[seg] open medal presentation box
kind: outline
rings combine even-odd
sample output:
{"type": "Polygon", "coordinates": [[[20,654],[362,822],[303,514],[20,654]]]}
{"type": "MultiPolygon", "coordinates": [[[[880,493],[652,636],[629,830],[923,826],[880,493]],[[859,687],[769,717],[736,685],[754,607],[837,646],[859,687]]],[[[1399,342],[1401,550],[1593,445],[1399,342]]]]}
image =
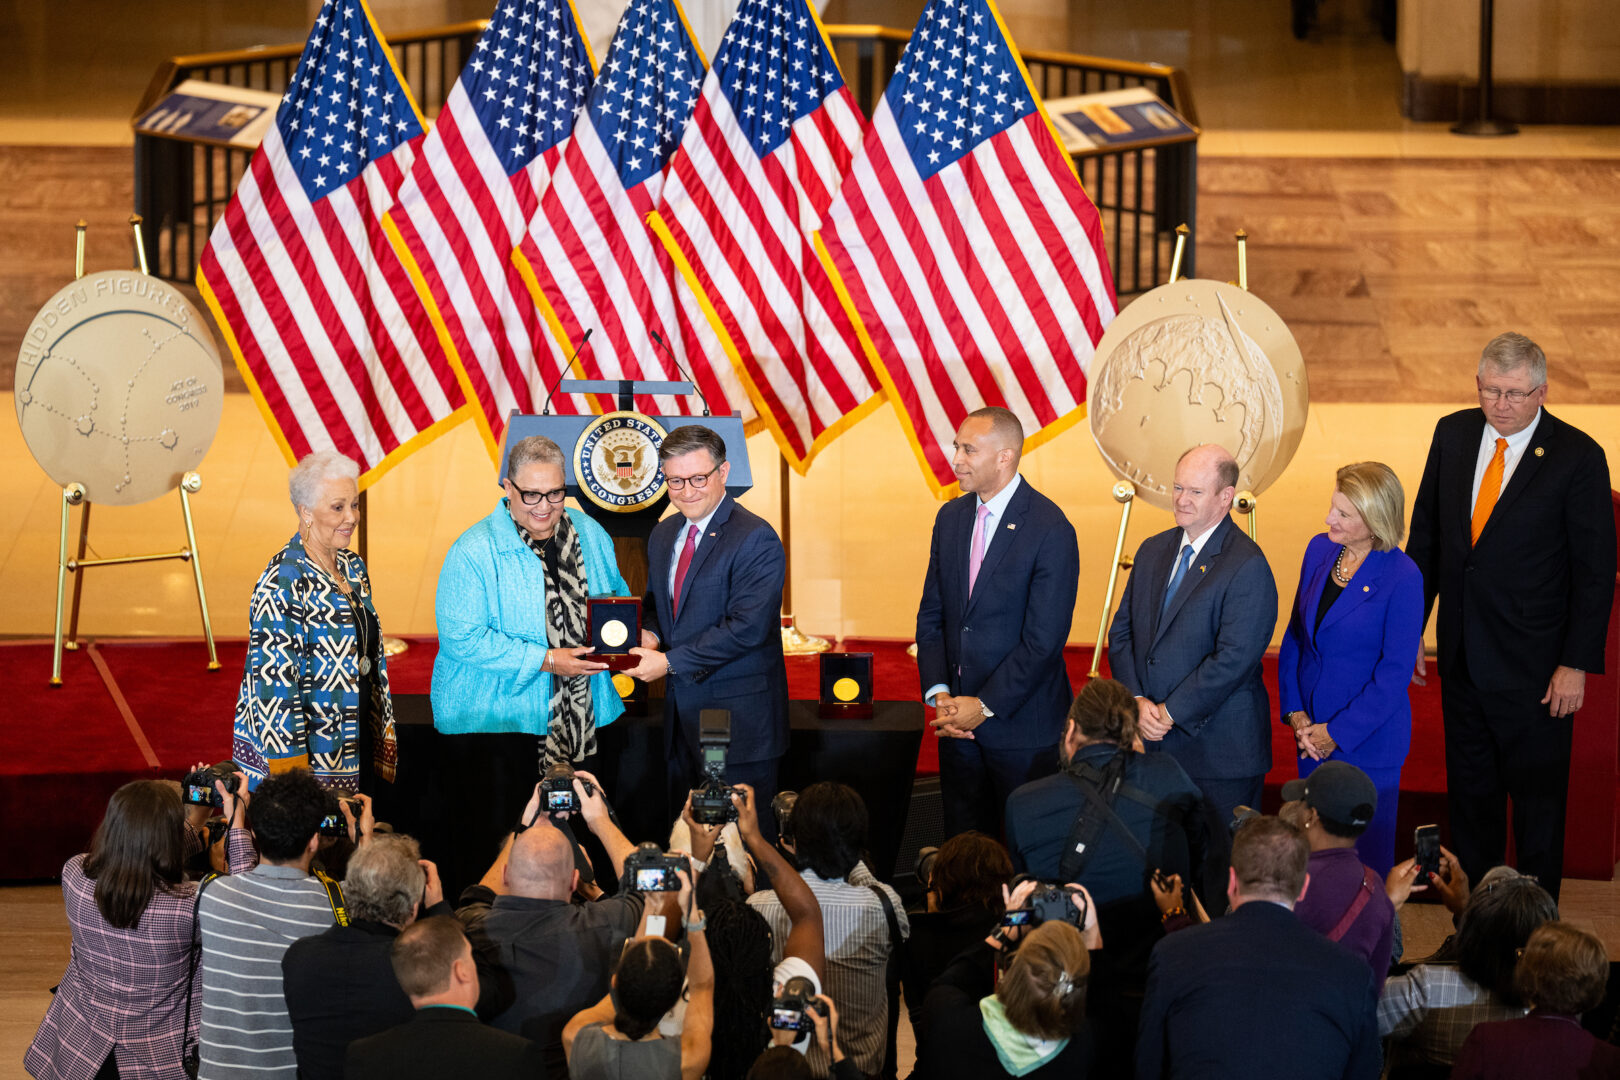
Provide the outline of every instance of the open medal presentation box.
{"type": "Polygon", "coordinates": [[[819,715],[823,718],[845,717],[859,719],[873,718],[873,652],[848,653],[827,652],[820,654],[819,685],[819,715]]]}
{"type": "Polygon", "coordinates": [[[640,644],[641,622],[641,599],[632,597],[593,597],[588,600],[588,630],[591,653],[585,656],[585,660],[606,664],[610,671],[622,671],[636,666],[640,659],[629,651],[640,644]]]}

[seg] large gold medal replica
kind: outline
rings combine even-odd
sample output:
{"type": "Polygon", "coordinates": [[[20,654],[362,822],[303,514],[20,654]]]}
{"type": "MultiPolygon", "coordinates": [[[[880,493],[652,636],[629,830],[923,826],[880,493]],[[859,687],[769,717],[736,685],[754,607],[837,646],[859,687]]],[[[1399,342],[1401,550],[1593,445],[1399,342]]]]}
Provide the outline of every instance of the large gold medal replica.
{"type": "Polygon", "coordinates": [[[1088,375],[1088,415],[1091,432],[1106,463],[1118,479],[1111,495],[1123,508],[1090,674],[1097,674],[1119,569],[1131,566],[1123,549],[1132,501],[1138,497],[1162,509],[1171,509],[1175,463],[1188,448],[1218,443],[1231,453],[1240,468],[1236,509],[1248,515],[1251,536],[1255,534],[1258,496],[1279,478],[1299,446],[1308,412],[1308,383],[1302,352],[1280,316],[1247,289],[1246,233],[1238,232],[1239,285],[1204,279],[1177,279],[1187,230],[1180,226],[1169,283],[1140,296],[1115,318],[1098,344],[1088,375]]]}

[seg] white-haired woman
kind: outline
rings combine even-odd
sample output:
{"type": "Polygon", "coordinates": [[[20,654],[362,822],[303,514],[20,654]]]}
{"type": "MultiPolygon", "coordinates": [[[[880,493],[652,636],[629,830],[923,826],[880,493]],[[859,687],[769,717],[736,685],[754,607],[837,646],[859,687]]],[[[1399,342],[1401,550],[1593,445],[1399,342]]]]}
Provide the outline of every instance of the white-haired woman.
{"type": "Polygon", "coordinates": [[[298,516],[298,531],[270,561],[251,594],[249,648],[234,720],[233,755],[255,785],[269,774],[307,766],[323,784],[346,791],[370,790],[375,779],[393,782],[397,758],[397,746],[380,629],[363,560],[346,549],[359,522],[358,467],[352,460],[331,450],[309,454],[290,472],[289,495],[298,516]]]}

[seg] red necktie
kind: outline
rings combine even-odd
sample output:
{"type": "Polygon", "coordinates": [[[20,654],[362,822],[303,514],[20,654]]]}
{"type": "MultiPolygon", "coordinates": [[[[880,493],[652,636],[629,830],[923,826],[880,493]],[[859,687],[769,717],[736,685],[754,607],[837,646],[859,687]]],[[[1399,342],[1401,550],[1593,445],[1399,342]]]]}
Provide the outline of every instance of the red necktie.
{"type": "Polygon", "coordinates": [[[694,524],[689,527],[686,540],[678,559],[672,594],[672,614],[677,617],[684,582],[695,551],[698,532],[698,526],[694,524]]]}

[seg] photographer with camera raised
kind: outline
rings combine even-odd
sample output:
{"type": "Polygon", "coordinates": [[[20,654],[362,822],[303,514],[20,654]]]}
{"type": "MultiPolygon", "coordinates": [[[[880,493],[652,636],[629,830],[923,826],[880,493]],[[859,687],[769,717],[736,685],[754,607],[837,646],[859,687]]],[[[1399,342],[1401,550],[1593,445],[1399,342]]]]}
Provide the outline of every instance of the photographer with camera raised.
{"type": "Polygon", "coordinates": [[[1086,1020],[1087,988],[1093,953],[1103,948],[1097,910],[1085,888],[1076,884],[1054,886],[1026,879],[1010,890],[1004,888],[1005,912],[1000,928],[958,956],[935,981],[924,1002],[922,1023],[917,1033],[917,1076],[929,1078],[1036,1077],[1082,1078],[1093,1073],[1093,1040],[1086,1020]]]}
{"type": "MultiPolygon", "coordinates": [[[[830,1075],[833,1080],[866,1080],[865,1074],[844,1053],[837,1037],[838,1012],[831,998],[823,994],[815,994],[806,1001],[803,1012],[813,1026],[815,1043],[821,1054],[832,1062],[830,1075]]],[[[744,1080],[813,1080],[815,1074],[802,1052],[796,1052],[792,1046],[775,1045],[758,1056],[744,1075],[744,1080]]]]}
{"type": "MultiPolygon", "coordinates": [[[[87,853],[73,856],[62,869],[61,882],[73,946],[68,966],[23,1062],[28,1073],[40,1080],[86,1080],[119,1072],[162,1080],[184,1080],[183,1055],[194,1050],[201,1007],[194,942],[197,886],[182,873],[187,859],[202,852],[207,839],[203,828],[214,800],[231,803],[231,818],[240,824],[240,806],[233,797],[241,779],[232,775],[229,790],[200,763],[190,776],[185,799],[170,781],[140,780],[123,785],[112,796],[87,853]]],[[[235,851],[238,872],[251,866],[252,849],[242,844],[235,851]]]]}
{"type": "MultiPolygon", "coordinates": [[[[690,799],[681,819],[690,841],[694,866],[700,868],[699,897],[708,916],[708,940],[717,973],[713,1044],[709,1067],[710,1080],[741,1080],[760,1051],[771,1042],[791,1044],[801,1055],[808,1050],[808,1024],[801,1021],[782,1028],[779,1004],[789,984],[803,984],[802,998],[820,994],[826,961],[821,906],[801,875],[762,834],[753,788],[739,783],[732,796],[735,827],[748,854],[772,882],[776,898],[789,923],[779,958],[773,959],[773,936],[768,920],[744,901],[748,889],[725,856],[715,856],[722,830],[731,827],[696,821],[690,799]]],[[[778,819],[779,834],[790,836],[791,823],[778,819]]]]}
{"type": "MultiPolygon", "coordinates": [[[[824,941],[831,944],[826,957],[824,991],[841,1004],[846,1050],[865,1074],[877,1075],[884,1069],[888,1043],[889,999],[887,977],[890,955],[903,944],[910,927],[898,893],[877,881],[860,857],[867,843],[868,811],[860,795],[845,784],[823,781],[803,789],[795,803],[791,820],[796,855],[806,885],[821,907],[824,941]]],[[[773,962],[781,962],[789,932],[787,905],[776,890],[766,890],[749,896],[748,904],[765,917],[773,936],[773,962]]],[[[830,1072],[828,1059],[814,1046],[808,1055],[818,1077],[830,1072]]]]}
{"type": "Polygon", "coordinates": [[[646,912],[636,936],[625,944],[611,978],[609,991],[598,1003],[574,1016],[562,1030],[570,1080],[617,1080],[622,1076],[645,1080],[701,1080],[709,1063],[715,977],[705,933],[706,915],[694,902],[693,871],[684,855],[660,855],[652,844],[653,852],[638,852],[625,872],[634,887],[650,886],[666,893],[671,879],[678,883],[676,902],[690,955],[684,961],[680,950],[665,934],[674,934],[665,917],[646,912]],[[679,1037],[665,1036],[660,1022],[684,1000],[679,1037]]]}
{"type": "MultiPolygon", "coordinates": [[[[479,958],[492,969],[496,985],[479,1007],[497,1028],[529,1038],[540,1045],[549,1075],[562,1076],[566,1067],[561,1031],[571,1017],[599,1000],[609,990],[609,977],[625,941],[633,937],[654,895],[631,889],[589,902],[575,902],[580,880],[572,838],[548,816],[542,784],[537,784],[518,825],[479,884],[464,890],[457,913],[479,958]]],[[[615,876],[622,877],[636,849],[613,822],[596,777],[581,770],[571,781],[581,816],[608,853],[615,876]]],[[[674,906],[659,899],[659,908],[674,906]]]]}

